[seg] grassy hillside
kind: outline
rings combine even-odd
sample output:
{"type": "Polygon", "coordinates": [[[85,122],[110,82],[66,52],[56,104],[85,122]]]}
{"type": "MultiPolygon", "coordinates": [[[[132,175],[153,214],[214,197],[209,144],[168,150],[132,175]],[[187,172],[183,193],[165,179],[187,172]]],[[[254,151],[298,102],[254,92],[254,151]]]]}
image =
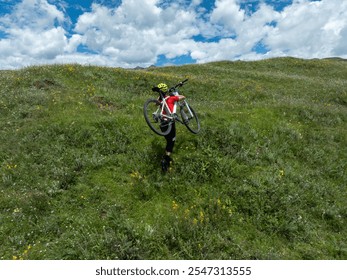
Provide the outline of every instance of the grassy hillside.
{"type": "Polygon", "coordinates": [[[340,60],[301,60],[290,58],[283,58],[254,62],[222,62],[197,65],[131,70],[74,65],[62,65],[31,67],[16,71],[0,71],[0,259],[347,259],[347,175],[346,171],[347,153],[347,62],[340,60]],[[160,82],[173,84],[187,77],[191,80],[182,90],[201,119],[202,129],[200,135],[192,135],[183,125],[178,125],[173,167],[168,174],[162,174],[159,163],[165,146],[164,138],[154,134],[143,120],[142,107],[146,99],[152,97],[151,86],[160,82]]]}

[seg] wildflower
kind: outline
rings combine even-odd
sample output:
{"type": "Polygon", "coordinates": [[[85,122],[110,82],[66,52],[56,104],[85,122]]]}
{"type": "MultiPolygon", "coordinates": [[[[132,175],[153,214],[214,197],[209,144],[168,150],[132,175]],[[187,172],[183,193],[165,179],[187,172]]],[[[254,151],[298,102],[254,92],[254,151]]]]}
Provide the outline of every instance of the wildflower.
{"type": "Polygon", "coordinates": [[[204,221],[204,215],[203,211],[200,211],[199,215],[199,219],[200,223],[203,223],[204,221]]]}
{"type": "Polygon", "coordinates": [[[75,70],[73,66],[68,66],[68,71],[72,73],[73,71],[74,73],[74,69],[75,70]]]}
{"type": "Polygon", "coordinates": [[[89,96],[93,96],[95,94],[96,90],[94,85],[92,84],[88,85],[87,86],[87,93],[89,96]]]}
{"type": "Polygon", "coordinates": [[[177,211],[175,210],[177,210],[179,206],[178,205],[175,201],[172,201],[172,206],[173,210],[177,211]]]}
{"type": "Polygon", "coordinates": [[[138,171],[133,171],[130,175],[131,177],[137,179],[141,179],[142,177],[138,171]]]}
{"type": "Polygon", "coordinates": [[[186,210],[185,208],[184,214],[184,218],[187,219],[189,217],[190,211],[188,208],[186,210]]]}
{"type": "Polygon", "coordinates": [[[281,177],[284,176],[284,170],[280,170],[279,173],[281,177]]]}
{"type": "Polygon", "coordinates": [[[15,164],[6,164],[6,168],[9,170],[18,168],[17,167],[17,165],[15,164]]]}

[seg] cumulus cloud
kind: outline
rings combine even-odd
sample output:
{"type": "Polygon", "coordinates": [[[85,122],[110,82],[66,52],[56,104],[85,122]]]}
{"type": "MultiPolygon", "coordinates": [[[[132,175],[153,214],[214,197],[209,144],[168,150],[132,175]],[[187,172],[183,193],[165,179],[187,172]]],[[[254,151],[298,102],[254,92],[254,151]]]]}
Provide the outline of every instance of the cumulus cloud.
{"type": "Polygon", "coordinates": [[[237,2],[237,0],[216,0],[214,10],[212,11],[210,19],[212,23],[217,23],[221,24],[226,27],[226,30],[233,30],[237,29],[239,25],[241,25],[244,20],[245,15],[245,11],[241,10],[240,6],[237,2]]]}
{"type": "Polygon", "coordinates": [[[193,40],[189,39],[200,32],[195,25],[196,16],[194,11],[181,9],[176,5],[169,6],[164,9],[157,6],[158,1],[154,0],[148,0],[140,1],[128,0],[123,2],[119,7],[112,9],[97,4],[93,4],[91,12],[86,13],[79,17],[74,30],[80,35],[87,48],[110,57],[118,63],[129,66],[139,64],[145,64],[149,65],[155,63],[158,55],[163,54],[170,58],[186,54],[191,50],[193,40]]]}
{"type": "Polygon", "coordinates": [[[296,0],[281,11],[276,11],[273,6],[268,5],[264,3],[260,3],[259,8],[254,13],[248,14],[243,11],[239,5],[241,1],[233,0],[218,0],[210,18],[210,22],[224,26],[221,35],[233,33],[232,39],[226,45],[224,40],[220,40],[217,47],[215,44],[210,47],[200,46],[200,50],[192,54],[198,53],[197,59],[201,62],[212,61],[218,57],[222,56],[226,59],[258,59],[279,56],[290,56],[306,58],[321,58],[335,56],[347,57],[347,1],[342,2],[337,0],[308,1],[304,0],[296,0]],[[269,51],[263,53],[258,53],[254,48],[259,44],[269,51]]]}
{"type": "Polygon", "coordinates": [[[40,31],[52,26],[56,23],[60,23],[64,21],[64,14],[55,7],[57,6],[49,4],[46,0],[22,0],[15,8],[12,14],[5,15],[1,20],[2,22],[10,28],[8,31],[11,33],[11,28],[11,27],[24,28],[31,28],[40,31]]]}
{"type": "Polygon", "coordinates": [[[218,60],[251,59],[286,55],[307,58],[336,56],[347,57],[347,1],[331,0],[312,1],[306,0],[284,1],[256,0],[252,1],[236,0],[215,0],[213,7],[204,6],[205,1],[199,0],[190,1],[182,0],[128,0],[96,1],[88,10],[83,12],[73,21],[67,13],[69,6],[64,0],[21,0],[11,12],[0,16],[0,69],[16,68],[32,64],[61,63],[75,63],[126,67],[147,66],[157,63],[158,57],[164,57],[168,60],[183,56],[190,57],[199,63],[218,60]],[[283,8],[275,9],[280,2],[288,3],[283,8]]]}
{"type": "MultiPolygon", "coordinates": [[[[347,25],[347,3],[338,1],[322,1],[316,2],[298,1],[284,9],[277,22],[277,26],[268,33],[265,41],[271,48],[275,52],[281,52],[288,55],[300,57],[324,57],[337,55],[333,49],[347,39],[341,30],[347,25]]],[[[344,55],[347,54],[346,48],[344,55]]]]}
{"type": "MultiPolygon", "coordinates": [[[[69,49],[69,41],[66,36],[66,32],[62,25],[65,18],[64,14],[54,6],[43,0],[24,0],[15,7],[14,11],[10,14],[4,15],[0,20],[0,30],[7,35],[0,40],[0,68],[16,68],[33,64],[54,62],[57,56],[61,54],[64,49],[69,49]]],[[[72,53],[76,50],[70,48],[72,53]]]]}
{"type": "Polygon", "coordinates": [[[333,54],[337,56],[342,56],[346,57],[347,49],[347,39],[346,41],[347,35],[347,26],[343,28],[338,35],[340,37],[337,44],[334,46],[333,50],[333,54]]]}

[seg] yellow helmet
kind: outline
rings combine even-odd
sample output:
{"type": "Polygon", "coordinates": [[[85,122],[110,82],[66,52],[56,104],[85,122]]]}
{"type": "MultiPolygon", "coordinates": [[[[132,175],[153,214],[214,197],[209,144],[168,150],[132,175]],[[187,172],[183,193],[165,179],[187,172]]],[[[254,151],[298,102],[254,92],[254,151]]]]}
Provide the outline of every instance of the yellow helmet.
{"type": "Polygon", "coordinates": [[[168,86],[166,84],[162,83],[161,83],[156,86],[163,92],[167,92],[168,90],[168,86]]]}

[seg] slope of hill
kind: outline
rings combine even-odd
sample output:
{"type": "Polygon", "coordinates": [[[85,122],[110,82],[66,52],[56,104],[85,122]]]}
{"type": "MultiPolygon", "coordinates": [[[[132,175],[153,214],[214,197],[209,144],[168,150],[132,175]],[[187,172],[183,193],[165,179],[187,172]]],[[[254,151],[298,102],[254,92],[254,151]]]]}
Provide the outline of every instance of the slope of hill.
{"type": "Polygon", "coordinates": [[[346,149],[347,87],[347,62],[339,60],[302,60],[291,58],[282,58],[253,62],[220,62],[198,65],[130,70],[74,65],[62,65],[30,67],[19,71],[0,71],[0,244],[0,259],[347,259],[346,149]],[[199,135],[194,135],[179,124],[173,166],[168,174],[162,174],[159,163],[164,147],[164,139],[156,135],[147,127],[142,114],[142,107],[146,99],[153,96],[151,86],[160,82],[173,84],[187,77],[191,80],[182,90],[197,112],[203,128],[199,135]]]}

